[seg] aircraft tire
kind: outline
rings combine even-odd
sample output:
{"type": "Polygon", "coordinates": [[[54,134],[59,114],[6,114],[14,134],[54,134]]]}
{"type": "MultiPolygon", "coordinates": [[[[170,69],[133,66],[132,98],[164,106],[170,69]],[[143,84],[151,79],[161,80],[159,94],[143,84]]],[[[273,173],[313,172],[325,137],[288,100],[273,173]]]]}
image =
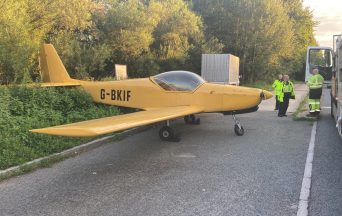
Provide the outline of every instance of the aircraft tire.
{"type": "Polygon", "coordinates": [[[186,124],[199,125],[200,123],[200,118],[196,118],[195,115],[191,114],[191,115],[184,116],[184,120],[186,124]]]}
{"type": "Polygon", "coordinates": [[[184,117],[184,121],[186,124],[190,124],[190,117],[191,116],[187,115],[185,116],[184,117]]]}
{"type": "Polygon", "coordinates": [[[186,124],[194,124],[196,120],[195,115],[191,114],[192,115],[188,115],[184,116],[184,120],[186,124]]]}
{"type": "Polygon", "coordinates": [[[159,131],[159,136],[161,140],[166,141],[172,141],[174,139],[175,135],[174,136],[174,131],[171,127],[167,126],[163,126],[159,131]]]}
{"type": "Polygon", "coordinates": [[[243,127],[236,124],[234,127],[234,131],[237,136],[243,136],[244,134],[244,128],[243,127]]]}

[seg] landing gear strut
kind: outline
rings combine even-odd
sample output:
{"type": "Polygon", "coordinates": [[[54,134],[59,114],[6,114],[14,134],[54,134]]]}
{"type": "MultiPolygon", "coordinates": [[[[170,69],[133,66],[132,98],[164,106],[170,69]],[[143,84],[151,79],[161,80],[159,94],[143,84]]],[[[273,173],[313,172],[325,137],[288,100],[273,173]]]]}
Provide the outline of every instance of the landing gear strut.
{"type": "Polygon", "coordinates": [[[186,124],[188,124],[199,125],[200,123],[200,118],[196,118],[195,115],[191,114],[191,115],[184,116],[184,120],[186,124]]]}
{"type": "Polygon", "coordinates": [[[179,137],[176,136],[174,130],[170,127],[170,123],[168,119],[166,122],[166,125],[162,127],[161,128],[159,131],[159,136],[161,140],[165,141],[174,142],[178,142],[180,141],[179,137]]]}
{"type": "Polygon", "coordinates": [[[232,115],[235,123],[234,127],[234,131],[237,136],[243,136],[244,134],[244,129],[236,117],[234,113],[232,115]]]}

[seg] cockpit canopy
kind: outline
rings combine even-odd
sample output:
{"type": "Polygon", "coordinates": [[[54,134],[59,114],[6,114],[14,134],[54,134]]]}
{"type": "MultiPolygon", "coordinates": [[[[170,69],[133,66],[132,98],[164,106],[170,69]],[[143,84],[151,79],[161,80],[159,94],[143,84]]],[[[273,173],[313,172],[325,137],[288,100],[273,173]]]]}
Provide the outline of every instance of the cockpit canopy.
{"type": "Polygon", "coordinates": [[[159,86],[168,91],[193,91],[199,86],[205,82],[203,78],[196,74],[191,72],[185,71],[168,71],[170,72],[165,72],[157,75],[151,78],[159,85],[159,86]]]}

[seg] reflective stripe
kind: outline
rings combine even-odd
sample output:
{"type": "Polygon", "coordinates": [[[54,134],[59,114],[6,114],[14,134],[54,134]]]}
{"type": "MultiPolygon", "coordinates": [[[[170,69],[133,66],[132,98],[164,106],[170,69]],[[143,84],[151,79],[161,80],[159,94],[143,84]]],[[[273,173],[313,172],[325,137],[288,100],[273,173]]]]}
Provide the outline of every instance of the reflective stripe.
{"type": "Polygon", "coordinates": [[[323,87],[322,85],[310,85],[310,89],[319,89],[323,87]]]}
{"type": "Polygon", "coordinates": [[[314,75],[311,77],[310,78],[308,82],[309,88],[312,89],[318,89],[323,87],[324,78],[319,74],[315,75],[314,75]]]}

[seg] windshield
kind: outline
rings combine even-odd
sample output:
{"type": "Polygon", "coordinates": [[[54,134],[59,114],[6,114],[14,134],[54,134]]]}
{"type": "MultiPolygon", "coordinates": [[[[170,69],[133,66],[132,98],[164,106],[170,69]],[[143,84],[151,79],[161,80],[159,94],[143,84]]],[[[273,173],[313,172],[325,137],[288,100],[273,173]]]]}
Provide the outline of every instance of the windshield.
{"type": "Polygon", "coordinates": [[[157,75],[153,77],[153,80],[160,86],[164,89],[168,91],[191,91],[195,90],[198,86],[205,82],[203,78],[196,74],[191,72],[185,71],[172,71],[168,72],[165,72],[157,75]]]}

